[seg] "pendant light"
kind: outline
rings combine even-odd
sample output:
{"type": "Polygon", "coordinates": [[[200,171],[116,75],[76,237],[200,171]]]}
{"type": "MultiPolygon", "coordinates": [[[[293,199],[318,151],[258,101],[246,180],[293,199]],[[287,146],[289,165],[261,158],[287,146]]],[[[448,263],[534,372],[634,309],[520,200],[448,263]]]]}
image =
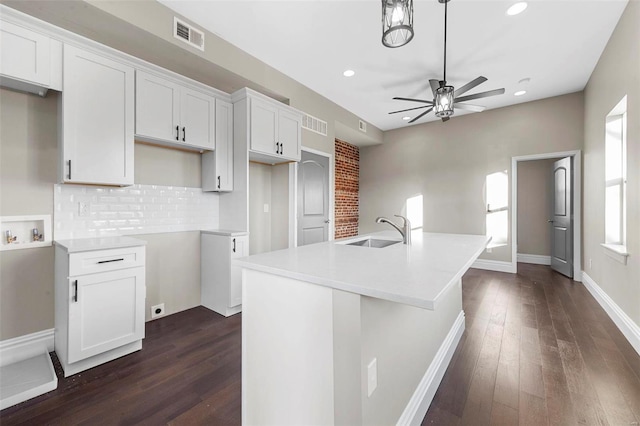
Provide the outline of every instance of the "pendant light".
{"type": "Polygon", "coordinates": [[[447,31],[447,5],[449,0],[437,0],[441,3],[444,3],[445,7],[444,22],[444,64],[443,79],[440,83],[440,87],[436,89],[434,104],[434,112],[437,117],[442,118],[450,117],[454,112],[454,86],[447,85],[446,76],[446,53],[447,31]]]}
{"type": "Polygon", "coordinates": [[[413,0],[382,0],[382,44],[387,47],[392,48],[400,47],[410,42],[414,36],[413,25],[413,0]]]}

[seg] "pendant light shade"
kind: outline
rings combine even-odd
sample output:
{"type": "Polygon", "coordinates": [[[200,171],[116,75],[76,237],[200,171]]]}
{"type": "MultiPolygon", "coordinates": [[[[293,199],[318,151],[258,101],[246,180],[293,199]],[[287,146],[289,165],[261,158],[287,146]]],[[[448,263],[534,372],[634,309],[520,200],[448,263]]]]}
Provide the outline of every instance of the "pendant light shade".
{"type": "Polygon", "coordinates": [[[436,89],[436,95],[434,103],[434,111],[436,116],[440,118],[449,117],[454,114],[454,87],[445,85],[436,89]]]}
{"type": "Polygon", "coordinates": [[[402,46],[410,42],[414,36],[413,25],[413,0],[382,0],[382,28],[383,32],[382,39],[382,44],[387,47],[394,48],[402,46]]]}

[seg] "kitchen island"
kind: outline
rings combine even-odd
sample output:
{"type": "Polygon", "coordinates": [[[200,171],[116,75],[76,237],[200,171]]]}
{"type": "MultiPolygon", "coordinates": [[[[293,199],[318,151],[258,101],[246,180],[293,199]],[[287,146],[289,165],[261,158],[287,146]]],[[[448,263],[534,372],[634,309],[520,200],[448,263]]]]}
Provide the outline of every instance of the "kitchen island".
{"type": "Polygon", "coordinates": [[[358,246],[363,239],[372,237],[381,240],[400,240],[395,230],[267,253],[235,260],[235,265],[243,267],[242,416],[244,424],[418,424],[425,414],[464,329],[461,278],[487,245],[489,237],[473,235],[433,234],[413,231],[411,247],[399,243],[380,248],[358,246]]]}

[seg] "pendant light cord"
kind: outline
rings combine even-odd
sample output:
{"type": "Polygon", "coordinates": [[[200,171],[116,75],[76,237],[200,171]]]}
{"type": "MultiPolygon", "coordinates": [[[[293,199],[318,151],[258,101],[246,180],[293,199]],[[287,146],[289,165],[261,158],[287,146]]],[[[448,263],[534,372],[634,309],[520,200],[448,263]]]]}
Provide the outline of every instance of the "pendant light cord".
{"type": "Polygon", "coordinates": [[[444,33],[444,75],[443,77],[444,85],[446,85],[446,57],[447,51],[446,47],[447,41],[447,10],[448,0],[446,0],[445,3],[445,12],[444,33]]]}

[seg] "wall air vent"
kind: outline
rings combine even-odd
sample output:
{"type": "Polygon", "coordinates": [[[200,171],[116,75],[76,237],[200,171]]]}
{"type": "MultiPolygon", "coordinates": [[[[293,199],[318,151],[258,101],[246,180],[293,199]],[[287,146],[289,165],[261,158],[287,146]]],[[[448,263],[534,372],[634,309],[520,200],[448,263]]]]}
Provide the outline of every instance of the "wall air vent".
{"type": "Polygon", "coordinates": [[[367,129],[367,125],[364,121],[360,120],[359,121],[359,130],[365,133],[366,133],[367,129]]]}
{"type": "Polygon", "coordinates": [[[305,113],[304,114],[302,120],[302,127],[313,132],[320,134],[327,137],[327,122],[324,121],[305,113]]]}
{"type": "Polygon", "coordinates": [[[180,20],[176,17],[174,17],[174,37],[185,42],[194,47],[204,52],[204,33],[200,30],[196,29],[190,25],[180,20]]]}

